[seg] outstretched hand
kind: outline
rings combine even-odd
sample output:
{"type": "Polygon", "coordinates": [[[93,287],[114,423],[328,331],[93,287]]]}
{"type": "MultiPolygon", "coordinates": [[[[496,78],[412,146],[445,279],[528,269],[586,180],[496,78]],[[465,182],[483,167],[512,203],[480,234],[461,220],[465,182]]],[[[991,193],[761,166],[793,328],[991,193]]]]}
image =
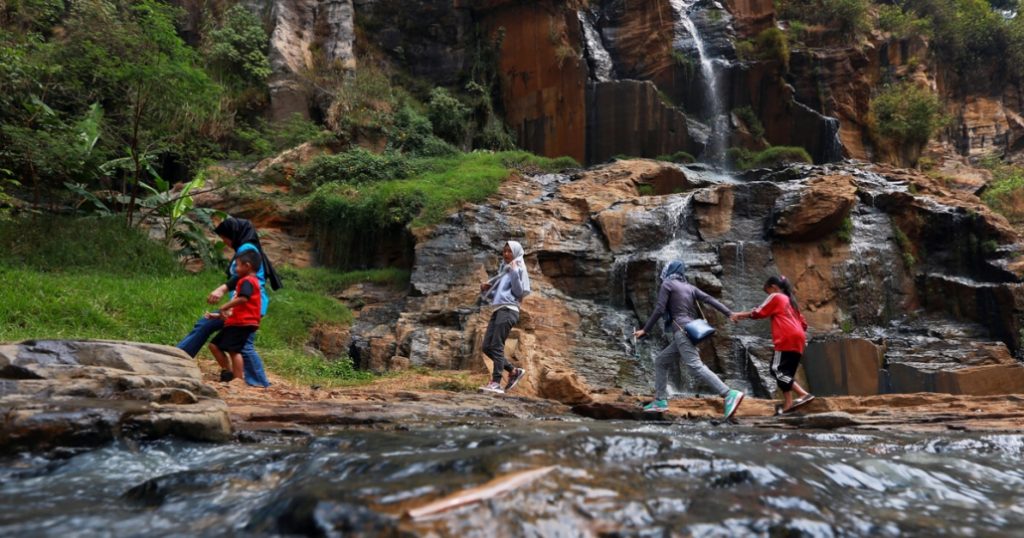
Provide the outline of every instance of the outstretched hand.
{"type": "Polygon", "coordinates": [[[730,320],[734,323],[736,323],[743,319],[744,319],[742,313],[734,313],[730,316],[730,320]]]}
{"type": "Polygon", "coordinates": [[[644,329],[638,329],[634,331],[633,336],[637,338],[641,338],[642,337],[646,334],[644,329]]]}

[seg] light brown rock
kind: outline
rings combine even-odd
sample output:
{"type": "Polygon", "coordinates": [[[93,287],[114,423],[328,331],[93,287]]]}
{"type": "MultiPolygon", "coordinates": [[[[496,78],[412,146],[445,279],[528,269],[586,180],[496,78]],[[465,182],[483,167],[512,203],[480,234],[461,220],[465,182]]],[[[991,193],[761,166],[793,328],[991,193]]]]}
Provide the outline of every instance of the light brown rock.
{"type": "Polygon", "coordinates": [[[80,447],[102,444],[121,437],[154,438],[169,436],[202,441],[225,441],[231,436],[227,407],[214,390],[203,383],[201,374],[194,360],[177,348],[148,344],[106,341],[48,341],[42,340],[0,345],[0,381],[4,388],[0,401],[0,409],[4,416],[0,432],[0,450],[9,452],[27,449],[40,450],[61,446],[80,447]]]}

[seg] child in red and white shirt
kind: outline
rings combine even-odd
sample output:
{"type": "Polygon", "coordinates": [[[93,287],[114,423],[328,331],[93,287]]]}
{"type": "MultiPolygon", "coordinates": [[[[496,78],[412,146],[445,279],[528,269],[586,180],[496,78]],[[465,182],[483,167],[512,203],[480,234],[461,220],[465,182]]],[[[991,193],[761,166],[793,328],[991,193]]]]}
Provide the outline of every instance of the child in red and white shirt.
{"type": "Polygon", "coordinates": [[[235,259],[235,269],[239,279],[232,299],[219,308],[219,312],[207,314],[207,317],[218,317],[225,318],[224,326],[214,337],[208,347],[222,369],[221,381],[229,382],[235,378],[243,378],[243,359],[241,353],[251,334],[258,329],[261,317],[261,295],[260,284],[255,272],[262,266],[262,258],[256,250],[248,250],[238,254],[235,259]]]}
{"type": "Polygon", "coordinates": [[[800,311],[794,296],[791,284],[784,276],[772,276],[765,282],[764,291],[770,295],[762,305],[748,312],[737,313],[732,316],[732,320],[771,318],[772,337],[775,351],[770,370],[784,396],[784,404],[776,409],[778,414],[784,414],[812,400],[814,396],[805,391],[794,379],[805,348],[807,323],[800,311]],[[796,392],[798,399],[794,401],[792,392],[796,392]]]}

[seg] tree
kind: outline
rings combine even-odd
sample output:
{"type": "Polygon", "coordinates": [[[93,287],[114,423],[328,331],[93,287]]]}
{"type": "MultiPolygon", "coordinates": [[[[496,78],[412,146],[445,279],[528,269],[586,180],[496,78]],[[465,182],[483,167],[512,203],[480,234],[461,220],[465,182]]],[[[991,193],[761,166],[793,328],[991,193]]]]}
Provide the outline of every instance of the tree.
{"type": "Polygon", "coordinates": [[[218,80],[227,85],[240,89],[250,86],[262,86],[271,73],[271,69],[267,55],[269,38],[258,17],[240,4],[232,7],[224,15],[221,26],[208,32],[203,48],[207,61],[218,80]]]}
{"type": "Polygon", "coordinates": [[[153,164],[160,154],[182,154],[190,137],[198,133],[217,108],[220,90],[199,66],[198,57],[178,36],[174,26],[176,10],[154,0],[85,0],[75,3],[65,24],[65,33],[59,46],[54,49],[53,62],[62,67],[59,101],[71,110],[79,106],[84,99],[101,103],[108,118],[102,136],[107,147],[123,156],[105,169],[118,172],[122,180],[121,190],[129,195],[126,211],[126,222],[131,226],[142,181],[154,175],[153,164]]]}

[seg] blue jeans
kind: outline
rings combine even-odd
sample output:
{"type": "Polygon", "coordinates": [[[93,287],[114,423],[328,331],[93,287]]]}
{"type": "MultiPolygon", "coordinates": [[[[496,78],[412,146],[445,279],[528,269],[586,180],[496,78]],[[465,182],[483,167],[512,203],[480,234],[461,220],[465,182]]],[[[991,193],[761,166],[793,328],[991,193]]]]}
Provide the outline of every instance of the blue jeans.
{"type": "MultiPolygon", "coordinates": [[[[208,319],[201,317],[196,323],[191,332],[180,342],[175,346],[194,357],[198,354],[211,336],[222,328],[225,323],[220,319],[208,319]]],[[[270,383],[265,373],[262,361],[254,347],[255,332],[249,338],[241,352],[243,359],[244,378],[246,383],[252,386],[263,387],[269,387],[270,383]]]]}

